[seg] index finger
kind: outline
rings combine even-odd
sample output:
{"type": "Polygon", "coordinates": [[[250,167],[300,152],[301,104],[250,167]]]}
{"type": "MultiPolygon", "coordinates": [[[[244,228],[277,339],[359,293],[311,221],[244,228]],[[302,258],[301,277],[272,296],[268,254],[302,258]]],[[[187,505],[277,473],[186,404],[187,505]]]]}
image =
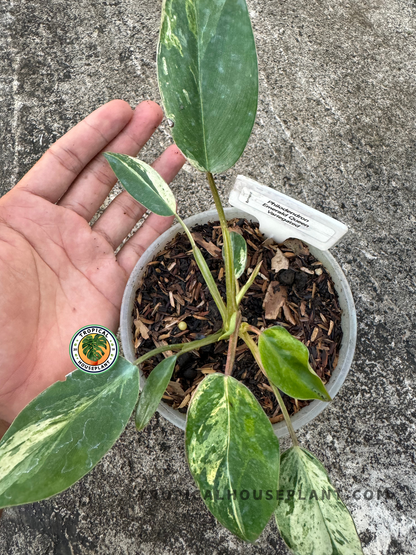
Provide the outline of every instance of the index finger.
{"type": "Polygon", "coordinates": [[[83,169],[127,124],[133,116],[133,112],[128,103],[121,100],[113,100],[93,112],[52,145],[36,164],[22,179],[16,186],[46,199],[54,203],[60,199],[74,180],[83,169]]]}

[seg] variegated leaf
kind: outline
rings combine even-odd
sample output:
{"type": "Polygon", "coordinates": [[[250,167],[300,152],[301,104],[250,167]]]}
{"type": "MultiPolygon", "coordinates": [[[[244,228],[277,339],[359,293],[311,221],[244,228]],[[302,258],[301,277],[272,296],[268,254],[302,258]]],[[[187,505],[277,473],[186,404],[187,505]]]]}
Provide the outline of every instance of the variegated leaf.
{"type": "Polygon", "coordinates": [[[241,155],[250,136],[256,115],[258,91],[258,73],[256,52],[253,34],[245,0],[165,0],[163,5],[160,37],[158,49],[158,78],[161,95],[166,114],[173,122],[172,135],[177,145],[192,164],[202,171],[222,172],[234,165],[241,155]]]}
{"type": "Polygon", "coordinates": [[[258,344],[262,363],[271,382],[286,394],[294,398],[303,400],[316,399],[324,401],[332,401],[321,380],[309,365],[309,353],[307,348],[304,344],[294,337],[284,328],[280,326],[274,326],[264,331],[260,336],[258,344]]]}
{"type": "Polygon", "coordinates": [[[157,409],[159,404],[172,376],[176,362],[178,356],[170,356],[158,364],[152,371],[147,379],[139,398],[139,402],[137,408],[135,421],[136,423],[136,428],[140,431],[146,426],[157,409]]]}
{"type": "Polygon", "coordinates": [[[240,538],[247,541],[255,541],[266,525],[277,504],[276,494],[279,478],[279,442],[265,413],[251,392],[234,378],[220,374],[211,374],[203,380],[197,390],[188,412],[185,441],[187,457],[191,472],[199,488],[206,505],[219,522],[240,538]]]}
{"type": "MultiPolygon", "coordinates": [[[[237,279],[241,277],[245,269],[247,261],[247,244],[243,236],[236,232],[231,231],[230,234],[231,243],[234,262],[234,272],[237,279]]],[[[223,249],[223,257],[225,260],[224,251],[224,246],[223,249]]]]}
{"type": "Polygon", "coordinates": [[[352,519],[346,507],[331,484],[325,469],[319,461],[308,451],[299,447],[293,447],[282,455],[281,461],[280,490],[282,499],[279,503],[275,513],[277,524],[282,537],[290,549],[297,555],[362,555],[361,545],[352,519]]]}
{"type": "Polygon", "coordinates": [[[117,178],[130,195],[134,197],[138,202],[151,211],[162,216],[170,216],[175,214],[176,210],[176,202],[173,194],[169,187],[157,171],[144,162],[130,156],[116,153],[106,152],[104,156],[110,164],[111,167],[117,178]]]}
{"type": "Polygon", "coordinates": [[[38,501],[56,494],[68,488],[91,470],[112,446],[125,428],[138,397],[139,387],[138,368],[119,356],[115,366],[102,374],[88,374],[77,369],[63,381],[55,383],[38,396],[20,412],[0,442],[0,508],[38,501]]]}

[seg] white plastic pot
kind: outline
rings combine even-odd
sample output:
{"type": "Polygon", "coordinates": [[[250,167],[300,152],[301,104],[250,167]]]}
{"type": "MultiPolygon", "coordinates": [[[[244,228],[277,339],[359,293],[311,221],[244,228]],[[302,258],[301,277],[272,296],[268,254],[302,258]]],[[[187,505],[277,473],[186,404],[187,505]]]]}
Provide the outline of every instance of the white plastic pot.
{"type": "MultiPolygon", "coordinates": [[[[347,375],[352,363],[355,348],[357,331],[356,314],[353,298],[346,278],[333,256],[327,251],[321,251],[309,245],[311,253],[321,262],[332,277],[339,299],[339,303],[342,310],[342,317],[341,321],[343,336],[338,363],[326,387],[332,399],[337,394],[347,375]]],[[[125,357],[132,362],[137,358],[135,354],[133,331],[133,310],[136,293],[140,286],[147,264],[152,261],[163,248],[175,237],[178,232],[183,232],[182,228],[178,223],[160,236],[147,250],[137,263],[130,277],[124,293],[121,310],[121,341],[125,357]]],[[[303,408],[291,418],[294,428],[298,429],[310,422],[330,404],[315,399],[307,406],[303,408]]],[[[159,413],[176,426],[184,430],[186,423],[186,415],[161,402],[158,408],[159,413]]],[[[191,230],[193,226],[219,220],[217,210],[210,210],[186,219],[185,222],[191,230]]],[[[252,222],[257,219],[239,209],[230,207],[225,209],[227,219],[244,217],[252,222]]],[[[280,439],[289,435],[284,421],[272,425],[275,433],[280,439]]],[[[145,381],[144,374],[140,371],[142,388],[145,381]]]]}

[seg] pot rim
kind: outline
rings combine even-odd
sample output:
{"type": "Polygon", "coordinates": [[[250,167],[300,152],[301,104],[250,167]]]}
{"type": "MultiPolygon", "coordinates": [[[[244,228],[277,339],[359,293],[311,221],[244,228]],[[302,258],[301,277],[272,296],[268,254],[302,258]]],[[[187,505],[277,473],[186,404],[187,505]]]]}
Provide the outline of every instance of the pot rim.
{"type": "MultiPolygon", "coordinates": [[[[338,363],[329,381],[326,385],[329,395],[334,399],[346,378],[353,360],[356,342],[357,328],[356,314],[354,302],[348,282],[341,268],[332,255],[327,251],[322,251],[309,245],[310,252],[324,265],[334,282],[337,291],[342,312],[341,323],[343,334],[338,363]]],[[[120,316],[120,330],[121,344],[126,358],[132,363],[136,358],[133,343],[133,318],[132,314],[135,295],[147,265],[164,246],[179,232],[183,232],[181,225],[177,223],[160,236],[145,252],[137,263],[131,274],[126,286],[123,297],[120,316]]],[[[311,422],[316,417],[330,404],[323,401],[315,400],[291,417],[293,428],[297,430],[311,422]]],[[[162,402],[158,406],[159,413],[176,426],[184,430],[186,425],[186,416],[162,402]]],[[[215,208],[187,218],[185,222],[191,229],[194,225],[218,219],[218,214],[215,208]]],[[[227,219],[239,217],[244,217],[248,220],[258,222],[256,218],[240,209],[232,207],[226,207],[225,212],[227,219]]],[[[290,436],[286,425],[283,421],[272,425],[276,436],[280,438],[290,436]]],[[[142,389],[145,378],[140,368],[140,389],[142,389]]]]}

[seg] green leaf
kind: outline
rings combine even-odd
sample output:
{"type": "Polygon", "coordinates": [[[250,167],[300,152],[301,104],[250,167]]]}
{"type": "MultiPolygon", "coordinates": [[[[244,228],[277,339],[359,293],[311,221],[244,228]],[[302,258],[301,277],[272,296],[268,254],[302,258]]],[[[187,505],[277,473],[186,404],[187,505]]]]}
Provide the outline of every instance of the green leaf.
{"type": "Polygon", "coordinates": [[[64,382],[57,382],[45,390],[20,412],[0,442],[0,508],[38,501],[59,493],[71,486],[92,469],[112,446],[125,428],[138,397],[139,387],[138,368],[119,356],[115,366],[103,374],[87,374],[78,369],[69,375],[64,382]]]}
{"type": "Polygon", "coordinates": [[[256,116],[258,92],[258,71],[255,44],[249,16],[245,0],[165,0],[163,5],[160,37],[158,49],[158,78],[161,95],[166,114],[173,122],[172,135],[177,145],[194,166],[203,171],[220,173],[233,166],[240,157],[249,139],[256,116]]]}
{"type": "Polygon", "coordinates": [[[193,248],[193,254],[196,262],[202,274],[210,292],[217,307],[221,315],[223,322],[226,322],[227,318],[227,314],[225,305],[212,274],[204,257],[200,249],[194,243],[193,248]]]}
{"type": "MultiPolygon", "coordinates": [[[[247,245],[245,240],[243,236],[236,232],[230,231],[230,236],[233,255],[234,263],[234,273],[237,280],[243,273],[245,269],[247,261],[247,245]]],[[[223,257],[225,261],[224,247],[223,248],[223,257]]]]}
{"type": "Polygon", "coordinates": [[[140,431],[146,426],[155,412],[169,383],[173,373],[177,358],[177,356],[170,356],[157,365],[152,371],[147,379],[139,398],[139,401],[136,413],[136,428],[140,431]]]}
{"type": "Polygon", "coordinates": [[[141,161],[127,155],[105,152],[104,156],[108,161],[117,178],[130,195],[134,197],[138,202],[151,211],[162,216],[170,216],[175,214],[176,210],[176,202],[173,194],[169,187],[160,175],[149,165],[141,161]]]}
{"type": "Polygon", "coordinates": [[[279,479],[279,442],[265,413],[251,392],[234,378],[220,374],[211,374],[203,380],[198,388],[188,411],[185,445],[190,470],[200,490],[207,507],[218,520],[222,524],[241,539],[252,542],[258,537],[266,525],[277,504],[277,491],[279,479]]]}
{"type": "Polygon", "coordinates": [[[281,461],[280,490],[284,500],[280,500],[275,514],[277,525],[284,541],[293,552],[297,555],[362,555],[361,545],[352,519],[346,507],[331,484],[325,469],[319,461],[308,451],[299,447],[293,447],[282,455],[281,461]]]}
{"type": "Polygon", "coordinates": [[[301,342],[295,338],[283,327],[275,326],[264,331],[259,337],[259,349],[262,363],[271,382],[282,391],[291,397],[302,400],[317,399],[325,401],[332,401],[321,380],[309,365],[309,353],[307,347],[301,342]]]}

